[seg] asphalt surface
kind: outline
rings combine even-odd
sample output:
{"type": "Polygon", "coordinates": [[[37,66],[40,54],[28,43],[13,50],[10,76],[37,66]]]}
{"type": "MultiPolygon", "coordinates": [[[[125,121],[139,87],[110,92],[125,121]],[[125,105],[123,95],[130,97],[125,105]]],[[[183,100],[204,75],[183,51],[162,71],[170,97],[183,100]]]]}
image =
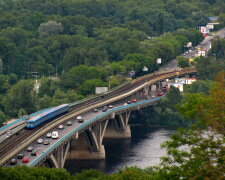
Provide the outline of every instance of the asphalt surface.
{"type": "MultiPolygon", "coordinates": [[[[198,54],[197,48],[201,48],[199,49],[208,51],[211,47],[211,44],[214,37],[216,37],[225,38],[225,28],[222,28],[222,29],[215,33],[210,36],[206,36],[202,42],[197,46],[191,49],[191,51],[187,51],[182,55],[185,57],[190,58],[194,58],[196,54],[198,54]]],[[[159,69],[160,73],[162,71],[170,70],[174,70],[178,68],[176,60],[175,59],[170,62],[160,67],[159,69]]]]}
{"type": "MultiPolygon", "coordinates": [[[[53,131],[57,131],[59,135],[58,139],[47,138],[46,133],[44,136],[38,137],[41,138],[44,140],[49,140],[49,145],[40,144],[36,142],[32,143],[31,145],[37,152],[37,156],[31,156],[31,152],[29,152],[26,150],[23,151],[18,154],[24,154],[24,157],[28,157],[29,158],[29,162],[28,163],[24,163],[23,164],[22,159],[18,159],[16,155],[14,158],[17,159],[17,165],[26,165],[28,166],[35,160],[50,147],[53,145],[63,137],[69,133],[76,128],[77,128],[83,124],[84,123],[77,123],[79,122],[75,119],[76,120],[71,120],[72,124],[73,125],[69,126],[65,123],[63,124],[64,128],[62,129],[60,129],[56,128],[49,132],[52,133],[53,131]]],[[[103,107],[98,109],[98,112],[90,112],[84,115],[82,115],[84,122],[86,122],[98,115],[106,113],[102,111],[103,107]]],[[[117,107],[124,106],[124,103],[113,104],[113,108],[117,107]]],[[[15,165],[10,165],[8,162],[7,166],[13,166],[15,165]]],[[[143,100],[147,100],[145,99],[140,99],[137,101],[143,100]]],[[[108,110],[110,109],[109,107],[108,110]]]]}
{"type": "MultiPolygon", "coordinates": [[[[72,120],[72,125],[70,126],[64,124],[64,129],[59,130],[57,128],[52,130],[51,132],[56,131],[58,131],[59,135],[59,138],[57,139],[47,138],[46,135],[45,135],[39,138],[45,139],[43,140],[48,139],[50,142],[50,144],[48,145],[39,144],[36,142],[30,145],[36,150],[37,150],[37,156],[31,156],[31,152],[29,152],[25,150],[19,153],[23,153],[24,155],[25,156],[29,158],[29,162],[27,163],[22,163],[22,160],[18,160],[16,156],[15,158],[17,159],[17,164],[21,165],[22,164],[30,165],[34,160],[44,152],[51,146],[57,142],[58,141],[63,137],[74,129],[82,125],[82,123],[78,123],[77,120],[72,120]]],[[[172,61],[161,67],[160,67],[159,71],[172,70],[179,68],[177,66],[176,60],[172,60],[172,61]]],[[[208,36],[202,41],[200,45],[195,48],[200,47],[202,49],[209,49],[213,36],[208,36]]],[[[87,114],[83,115],[84,121],[85,123],[94,117],[103,113],[102,108],[97,112],[91,112],[87,114]]],[[[214,35],[214,36],[218,36],[222,38],[225,37],[225,28],[223,28],[214,35]]],[[[185,54],[185,57],[189,57],[190,58],[194,57],[197,52],[197,50],[195,49],[194,50],[189,52],[185,54]]],[[[114,105],[114,107],[124,106],[122,105],[124,104],[116,104],[118,105],[114,105]]],[[[10,166],[12,165],[7,164],[10,166]]]]}

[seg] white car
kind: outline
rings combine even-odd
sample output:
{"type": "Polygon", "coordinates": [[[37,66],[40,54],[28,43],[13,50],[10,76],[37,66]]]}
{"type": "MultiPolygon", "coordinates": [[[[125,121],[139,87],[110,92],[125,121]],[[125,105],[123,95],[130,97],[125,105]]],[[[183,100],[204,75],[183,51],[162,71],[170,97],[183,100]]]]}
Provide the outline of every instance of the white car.
{"type": "Polygon", "coordinates": [[[57,139],[59,136],[57,131],[53,131],[52,134],[52,139],[57,139]]]}
{"type": "Polygon", "coordinates": [[[46,137],[49,138],[53,137],[52,136],[52,134],[51,133],[47,133],[46,137]]]}
{"type": "Polygon", "coordinates": [[[108,108],[112,109],[113,107],[113,105],[109,105],[108,108]]]}
{"type": "Polygon", "coordinates": [[[63,125],[59,125],[58,128],[59,129],[64,129],[64,126],[63,125]]]}
{"type": "Polygon", "coordinates": [[[43,139],[41,138],[40,137],[37,141],[38,144],[42,144],[43,143],[43,139]]]}
{"type": "Polygon", "coordinates": [[[83,117],[81,116],[77,116],[77,119],[79,123],[83,123],[84,121],[83,117]]]}
{"type": "Polygon", "coordinates": [[[68,121],[67,122],[67,126],[71,126],[72,125],[72,121],[70,120],[68,121]]]}

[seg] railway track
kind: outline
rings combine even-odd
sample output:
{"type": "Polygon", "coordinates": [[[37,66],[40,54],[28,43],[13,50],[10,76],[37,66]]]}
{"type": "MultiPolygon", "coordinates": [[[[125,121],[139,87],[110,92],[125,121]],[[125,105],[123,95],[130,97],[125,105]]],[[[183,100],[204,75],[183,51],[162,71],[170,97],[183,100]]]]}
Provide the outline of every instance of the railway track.
{"type": "Polygon", "coordinates": [[[59,115],[46,122],[45,122],[42,124],[33,129],[26,129],[24,128],[19,131],[14,135],[10,138],[4,141],[0,144],[0,159],[13,150],[26,139],[28,138],[37,131],[42,128],[48,125],[48,123],[54,121],[54,119],[56,119],[64,115],[66,113],[59,115]]]}
{"type": "MultiPolygon", "coordinates": [[[[114,102],[118,101],[117,96],[118,95],[123,93],[126,97],[130,96],[128,92],[135,88],[137,85],[137,87],[145,82],[145,86],[147,82],[150,83],[157,81],[168,75],[166,74],[176,75],[176,73],[172,72],[167,72],[165,73],[160,73],[153,75],[149,75],[141,78],[132,83],[126,85],[108,94],[104,95],[104,99],[100,96],[83,102],[83,103],[72,106],[70,112],[58,119],[46,122],[49,125],[45,127],[46,124],[44,124],[34,129],[33,131],[29,130],[24,135],[20,135],[16,138],[13,140],[12,138],[10,143],[3,148],[0,147],[0,159],[14,151],[16,151],[16,148],[23,144],[27,144],[25,143],[27,142],[23,143],[27,136],[27,140],[34,141],[36,137],[44,134],[49,128],[53,128],[57,126],[60,123],[62,123],[69,119],[74,118],[74,116],[76,116],[80,113],[84,113],[90,111],[92,105],[101,106],[105,104],[114,102]],[[34,137],[30,136],[34,134],[34,137]],[[111,101],[110,99],[111,97],[112,99],[111,101]]],[[[184,74],[187,72],[185,71],[182,73],[184,74]]],[[[1,166],[3,162],[0,162],[1,166]]]]}

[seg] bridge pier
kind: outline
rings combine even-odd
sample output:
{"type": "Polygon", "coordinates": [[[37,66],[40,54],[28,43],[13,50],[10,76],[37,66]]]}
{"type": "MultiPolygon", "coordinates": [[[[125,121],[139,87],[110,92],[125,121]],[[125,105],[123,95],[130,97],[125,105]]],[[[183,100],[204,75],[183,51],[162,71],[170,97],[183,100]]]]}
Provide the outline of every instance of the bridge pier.
{"type": "Polygon", "coordinates": [[[80,134],[78,139],[72,139],[71,142],[71,146],[67,159],[85,160],[92,159],[105,159],[105,150],[103,145],[102,144],[103,139],[106,129],[107,125],[109,120],[103,120],[105,121],[100,121],[91,126],[83,132],[80,134]]]}
{"type": "Polygon", "coordinates": [[[104,135],[104,138],[112,139],[123,138],[130,138],[131,136],[130,125],[129,127],[128,122],[130,115],[131,111],[127,111],[129,112],[125,112],[118,115],[116,115],[114,119],[110,119],[104,135]]]}
{"type": "Polygon", "coordinates": [[[51,167],[58,168],[63,168],[64,166],[68,151],[70,147],[70,142],[67,142],[67,143],[57,148],[54,152],[50,154],[49,158],[49,162],[51,165],[51,167]]]}

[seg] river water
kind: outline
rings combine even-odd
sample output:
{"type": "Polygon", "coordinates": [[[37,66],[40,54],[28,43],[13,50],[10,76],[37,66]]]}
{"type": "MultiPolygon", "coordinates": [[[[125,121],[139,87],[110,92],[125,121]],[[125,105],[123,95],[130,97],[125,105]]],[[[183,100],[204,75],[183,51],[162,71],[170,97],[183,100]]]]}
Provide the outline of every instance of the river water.
{"type": "Polygon", "coordinates": [[[85,169],[96,169],[103,172],[107,173],[111,173],[115,172],[119,169],[124,168],[127,166],[135,166],[143,168],[150,166],[158,165],[160,161],[160,157],[166,155],[166,150],[161,148],[160,149],[160,144],[169,139],[169,136],[173,134],[176,131],[174,130],[159,128],[155,129],[149,128],[147,129],[142,126],[131,126],[132,139],[124,139],[108,140],[103,142],[104,146],[105,146],[106,158],[105,160],[93,160],[89,161],[83,160],[82,161],[78,160],[67,160],[65,164],[66,170],[73,174],[81,171],[85,169]]]}

